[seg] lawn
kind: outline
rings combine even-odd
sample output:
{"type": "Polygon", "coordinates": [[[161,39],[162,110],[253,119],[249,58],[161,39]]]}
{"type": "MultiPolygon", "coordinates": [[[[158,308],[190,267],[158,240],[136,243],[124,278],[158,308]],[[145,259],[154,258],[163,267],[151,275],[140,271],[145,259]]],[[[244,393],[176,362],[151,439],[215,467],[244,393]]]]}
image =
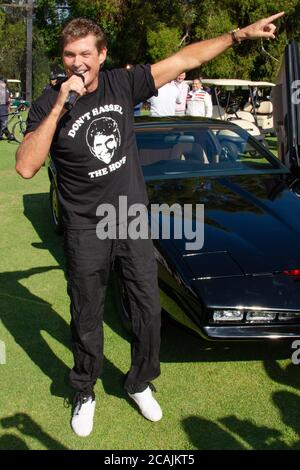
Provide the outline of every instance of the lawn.
{"type": "Polygon", "coordinates": [[[88,438],[78,438],[72,432],[69,425],[71,411],[64,398],[71,394],[64,380],[72,363],[69,336],[69,303],[67,295],[61,239],[53,233],[49,217],[48,198],[48,183],[46,169],[42,168],[33,180],[23,180],[14,173],[15,143],[0,142],[0,206],[2,226],[0,241],[1,250],[0,285],[1,318],[0,323],[0,347],[5,345],[6,361],[0,359],[0,449],[147,449],[151,450],[238,449],[300,449],[300,367],[291,363],[291,342],[283,343],[208,343],[170,323],[166,326],[162,340],[161,360],[162,374],[156,381],[157,396],[165,415],[159,423],[148,423],[127,399],[122,387],[122,379],[130,360],[130,349],[127,336],[120,324],[114,300],[114,292],[110,290],[107,298],[105,314],[105,364],[103,381],[98,381],[96,388],[97,402],[94,431],[88,438]]]}
{"type": "Polygon", "coordinates": [[[265,138],[268,146],[268,148],[277,158],[278,154],[277,143],[277,139],[276,137],[267,135],[265,138]]]}

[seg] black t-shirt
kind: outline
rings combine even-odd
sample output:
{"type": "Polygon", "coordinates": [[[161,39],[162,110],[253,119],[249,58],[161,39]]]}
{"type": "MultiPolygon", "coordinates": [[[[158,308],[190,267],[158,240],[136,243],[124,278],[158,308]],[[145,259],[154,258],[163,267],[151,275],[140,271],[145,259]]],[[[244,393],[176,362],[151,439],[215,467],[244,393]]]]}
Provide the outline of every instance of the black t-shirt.
{"type": "MultiPolygon", "coordinates": [[[[149,204],[142,172],[139,161],[133,124],[133,106],[146,100],[156,93],[154,82],[149,65],[139,65],[130,70],[120,69],[101,71],[99,75],[99,85],[97,90],[79,98],[72,110],[64,115],[59,122],[51,146],[50,153],[57,171],[58,195],[62,210],[64,224],[68,228],[93,228],[100,220],[96,213],[99,204],[108,203],[119,209],[119,196],[127,196],[128,205],[136,203],[149,204]]],[[[27,121],[27,132],[33,131],[50,112],[57,98],[59,86],[46,91],[32,104],[27,121]]]]}

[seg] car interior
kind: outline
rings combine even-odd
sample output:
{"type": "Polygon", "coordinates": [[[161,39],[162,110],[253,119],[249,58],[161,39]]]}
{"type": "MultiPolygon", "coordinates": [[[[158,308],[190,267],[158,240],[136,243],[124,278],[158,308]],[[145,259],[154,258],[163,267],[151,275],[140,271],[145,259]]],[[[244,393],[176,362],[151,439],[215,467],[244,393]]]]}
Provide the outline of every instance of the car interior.
{"type": "Polygon", "coordinates": [[[240,171],[279,170],[277,161],[270,159],[255,141],[248,143],[249,136],[228,128],[213,129],[209,128],[188,129],[184,130],[173,128],[167,130],[151,129],[137,131],[137,142],[141,165],[148,168],[144,173],[150,174],[152,167],[158,173],[170,173],[201,171],[240,171]]]}
{"type": "Polygon", "coordinates": [[[164,160],[170,160],[193,161],[203,165],[213,163],[217,163],[221,149],[217,140],[208,130],[201,132],[198,131],[185,133],[180,131],[169,133],[145,133],[137,134],[137,138],[140,160],[142,165],[149,165],[164,160]]]}

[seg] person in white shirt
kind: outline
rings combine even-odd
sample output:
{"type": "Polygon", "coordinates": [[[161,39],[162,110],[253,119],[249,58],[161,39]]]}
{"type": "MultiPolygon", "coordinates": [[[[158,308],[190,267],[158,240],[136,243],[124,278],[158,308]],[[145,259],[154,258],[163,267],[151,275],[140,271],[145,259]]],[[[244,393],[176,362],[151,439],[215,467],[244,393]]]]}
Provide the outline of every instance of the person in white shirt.
{"type": "Polygon", "coordinates": [[[174,116],[175,114],[176,103],[180,103],[181,101],[180,92],[177,87],[173,86],[172,82],[170,82],[159,88],[157,96],[153,96],[148,100],[150,104],[150,116],[174,116]]]}
{"type": "Polygon", "coordinates": [[[204,90],[200,78],[193,80],[192,85],[192,90],[188,93],[187,98],[187,107],[186,114],[191,116],[212,117],[212,103],[211,96],[208,92],[204,90]]]}
{"type": "Polygon", "coordinates": [[[186,74],[184,71],[183,73],[178,76],[172,83],[174,87],[175,87],[179,90],[180,96],[180,103],[176,102],[175,110],[175,114],[179,116],[185,115],[186,107],[187,96],[189,91],[189,87],[187,83],[185,82],[186,74]]]}

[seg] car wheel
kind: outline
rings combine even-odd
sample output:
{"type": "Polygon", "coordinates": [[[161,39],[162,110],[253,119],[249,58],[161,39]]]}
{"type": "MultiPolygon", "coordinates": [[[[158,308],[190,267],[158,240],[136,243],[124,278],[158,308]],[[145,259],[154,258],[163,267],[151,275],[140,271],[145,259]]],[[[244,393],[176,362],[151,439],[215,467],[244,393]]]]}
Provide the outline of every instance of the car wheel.
{"type": "Polygon", "coordinates": [[[56,185],[54,180],[53,178],[50,184],[50,203],[51,217],[54,228],[54,231],[58,234],[62,234],[63,232],[63,225],[61,213],[61,209],[60,207],[58,198],[56,185]]]}
{"type": "Polygon", "coordinates": [[[239,151],[237,145],[231,142],[225,141],[224,141],[220,143],[222,148],[220,159],[222,161],[235,161],[237,160],[239,151]]]}

